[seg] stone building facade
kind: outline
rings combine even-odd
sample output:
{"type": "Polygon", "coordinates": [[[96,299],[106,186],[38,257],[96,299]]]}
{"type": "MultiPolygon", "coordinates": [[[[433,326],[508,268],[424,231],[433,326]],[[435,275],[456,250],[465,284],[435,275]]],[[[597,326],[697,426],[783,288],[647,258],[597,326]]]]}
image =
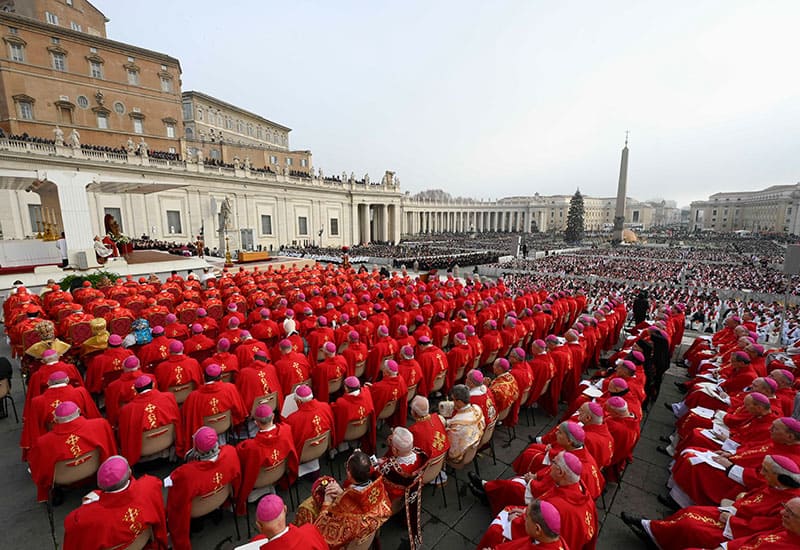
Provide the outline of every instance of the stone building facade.
{"type": "Polygon", "coordinates": [[[798,214],[800,207],[800,183],[788,185],[777,185],[756,191],[718,193],[711,195],[707,201],[696,201],[691,203],[689,217],[690,229],[694,231],[709,230],[719,232],[748,231],[792,234],[796,235],[800,234],[800,218],[798,214]]]}

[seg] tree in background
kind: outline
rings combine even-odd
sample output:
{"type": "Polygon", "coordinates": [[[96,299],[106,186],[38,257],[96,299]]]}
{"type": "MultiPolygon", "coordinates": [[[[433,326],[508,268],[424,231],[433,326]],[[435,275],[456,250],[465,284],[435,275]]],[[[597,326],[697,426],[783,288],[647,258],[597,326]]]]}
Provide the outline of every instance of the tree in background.
{"type": "Polygon", "coordinates": [[[565,233],[565,241],[569,243],[578,243],[583,239],[584,231],[584,200],[579,190],[577,190],[571,199],[569,208],[565,233]]]}

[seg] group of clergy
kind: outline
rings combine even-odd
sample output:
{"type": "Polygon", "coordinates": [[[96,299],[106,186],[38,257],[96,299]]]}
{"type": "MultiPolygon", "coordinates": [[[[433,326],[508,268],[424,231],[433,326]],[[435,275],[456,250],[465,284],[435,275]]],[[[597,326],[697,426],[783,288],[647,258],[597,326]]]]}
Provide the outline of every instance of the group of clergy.
{"type": "Polygon", "coordinates": [[[769,352],[759,343],[752,313],[729,314],[719,332],[696,339],[683,355],[682,363],[687,369],[687,381],[675,383],[685,395],[681,402],[664,404],[675,417],[675,432],[661,438],[665,444],[656,449],[670,457],[669,495],[659,495],[659,501],[674,511],[668,518],[656,520],[623,513],[622,519],[647,545],[665,550],[689,548],[766,549],[800,548],[800,422],[797,418],[797,392],[794,373],[797,341],[786,349],[769,352]]]}
{"type": "MultiPolygon", "coordinates": [[[[269,491],[254,488],[259,469],[286,463],[282,486],[293,484],[299,475],[318,475],[319,462],[298,463],[306,442],[328,437],[332,454],[356,447],[375,454],[378,416],[393,430],[389,458],[381,464],[389,503],[400,501],[409,482],[432,459],[444,453],[455,463],[480,441],[487,426],[515,426],[521,411],[535,404],[554,414],[565,401],[570,419],[524,452],[519,472],[540,486],[534,494],[526,487],[516,509],[517,528],[493,539],[497,545],[519,537],[531,544],[573,538],[572,515],[551,499],[572,497],[551,495],[556,488],[572,484],[579,495],[597,497],[601,470],[615,471],[629,458],[635,445],[655,339],[674,342],[683,323],[680,308],[668,308],[653,326],[639,332],[603,378],[581,385],[582,376],[617,342],[628,312],[621,296],[593,297],[594,312],[582,291],[551,293],[534,287],[510,293],[501,280],[455,279],[425,282],[401,272],[390,276],[320,265],[312,267],[225,272],[220,279],[201,282],[175,274],[162,283],[156,279],[122,280],[97,288],[85,284],[71,291],[54,286],[40,297],[20,287],[4,304],[7,334],[22,357],[28,384],[21,446],[41,501],[48,499],[56,461],[82,458],[97,448],[102,463],[114,457],[115,470],[159,457],[183,462],[164,483],[170,487],[165,513],[174,548],[188,548],[191,498],[229,488],[239,514],[269,491]],[[168,426],[174,439],[172,447],[143,457],[143,434],[161,435],[168,426]],[[428,396],[445,397],[447,415],[431,414],[428,396]],[[368,423],[358,441],[346,441],[348,427],[368,423]],[[231,435],[240,441],[236,447],[226,444],[231,435]],[[215,422],[232,426],[217,433],[215,422]],[[561,514],[556,522],[551,505],[561,514]]],[[[579,545],[575,537],[563,547],[580,548],[596,539],[594,514],[579,545]]],[[[149,524],[140,521],[123,533],[139,535],[149,524]]],[[[276,518],[273,507],[262,516],[267,524],[276,518]]],[[[580,501],[573,509],[594,507],[580,501]]]]}

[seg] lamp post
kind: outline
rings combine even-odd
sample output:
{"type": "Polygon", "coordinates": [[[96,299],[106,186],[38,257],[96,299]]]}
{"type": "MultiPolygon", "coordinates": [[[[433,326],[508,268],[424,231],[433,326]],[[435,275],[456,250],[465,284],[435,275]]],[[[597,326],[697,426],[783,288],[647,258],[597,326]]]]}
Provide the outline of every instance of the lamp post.
{"type": "Polygon", "coordinates": [[[229,244],[229,238],[227,234],[227,228],[225,231],[225,260],[224,267],[228,268],[233,267],[233,264],[230,251],[229,244]]]}

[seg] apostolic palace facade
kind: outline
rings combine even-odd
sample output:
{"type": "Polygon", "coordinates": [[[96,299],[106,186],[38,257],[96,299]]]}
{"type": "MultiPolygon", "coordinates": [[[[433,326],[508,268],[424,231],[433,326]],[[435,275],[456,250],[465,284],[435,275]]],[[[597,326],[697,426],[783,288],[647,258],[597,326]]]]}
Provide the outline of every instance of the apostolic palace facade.
{"type": "MultiPolygon", "coordinates": [[[[564,228],[571,195],[513,197],[490,201],[452,198],[442,192],[413,195],[401,190],[399,179],[392,170],[375,177],[324,173],[314,165],[311,151],[290,148],[290,128],[199,91],[182,91],[180,61],[168,55],[115,41],[106,37],[106,17],[86,0],[0,0],[0,130],[0,229],[3,240],[36,237],[47,225],[66,234],[71,263],[83,264],[75,255],[81,254],[92,263],[92,237],[105,233],[104,220],[110,213],[127,236],[189,242],[201,235],[208,246],[222,249],[227,235],[231,249],[276,249],[281,245],[313,244],[335,247],[375,241],[399,241],[402,234],[453,231],[552,231],[564,228]],[[228,221],[227,231],[219,226],[223,207],[228,221]]],[[[628,198],[625,221],[638,229],[679,222],[679,211],[671,205],[641,202],[628,198]]],[[[584,197],[586,230],[605,230],[613,223],[615,198],[584,197]]]]}

